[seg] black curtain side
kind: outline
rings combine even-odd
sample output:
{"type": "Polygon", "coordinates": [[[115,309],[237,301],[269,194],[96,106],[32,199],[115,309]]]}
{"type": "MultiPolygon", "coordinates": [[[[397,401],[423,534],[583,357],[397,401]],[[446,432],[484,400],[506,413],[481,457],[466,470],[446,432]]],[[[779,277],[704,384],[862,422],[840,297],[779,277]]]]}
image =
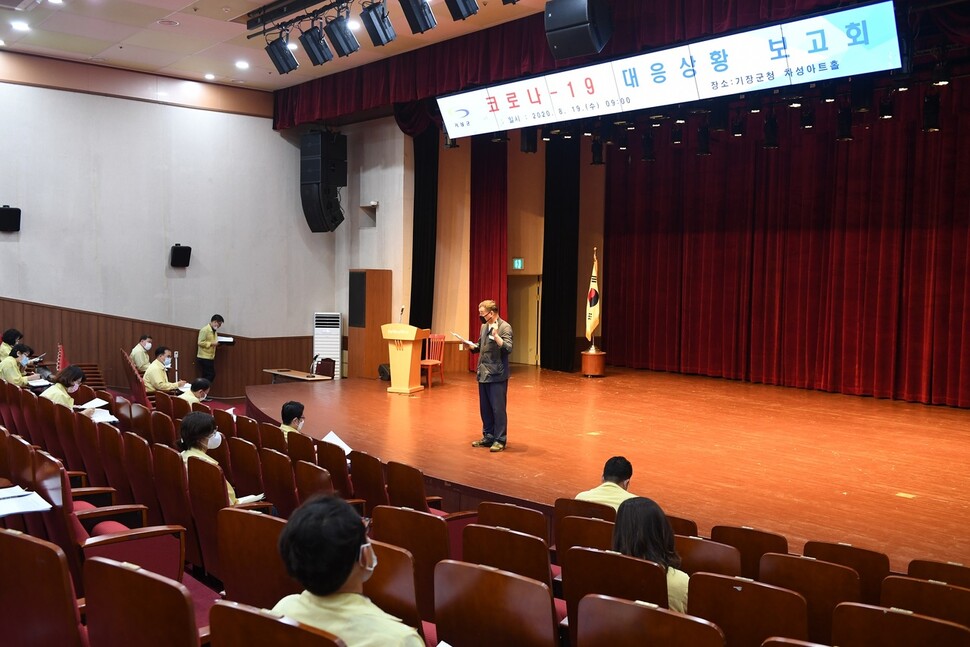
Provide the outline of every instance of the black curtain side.
{"type": "Polygon", "coordinates": [[[408,320],[410,324],[419,328],[432,328],[435,276],[438,184],[439,128],[431,122],[422,132],[413,138],[414,156],[414,172],[412,266],[409,315],[408,320]]]}
{"type": "Polygon", "coordinates": [[[543,369],[575,371],[576,309],[580,298],[577,287],[579,223],[580,149],[580,138],[547,141],[546,146],[545,192],[540,339],[540,362],[543,369]]]}

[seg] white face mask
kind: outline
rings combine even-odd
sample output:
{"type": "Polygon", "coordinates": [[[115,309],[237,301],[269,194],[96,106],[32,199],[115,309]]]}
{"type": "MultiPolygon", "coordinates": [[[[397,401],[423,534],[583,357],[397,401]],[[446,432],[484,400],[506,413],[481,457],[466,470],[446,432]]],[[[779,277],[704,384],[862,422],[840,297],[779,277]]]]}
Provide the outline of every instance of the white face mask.
{"type": "Polygon", "coordinates": [[[295,428],[299,431],[301,431],[304,425],[305,420],[301,418],[301,420],[300,418],[295,426],[295,428]]]}
{"type": "Polygon", "coordinates": [[[27,366],[29,362],[29,357],[25,355],[24,355],[20,357],[20,362],[22,366],[27,366]]]}
{"type": "Polygon", "coordinates": [[[78,391],[80,385],[78,384],[72,384],[71,386],[67,388],[67,392],[72,394],[78,391]]]}
{"type": "Polygon", "coordinates": [[[146,351],[151,350],[152,346],[152,343],[147,341],[145,342],[144,342],[143,346],[146,351]]]}
{"type": "Polygon", "coordinates": [[[369,541],[366,543],[361,545],[358,562],[365,571],[363,578],[366,582],[372,575],[378,563],[377,555],[369,541]]]}
{"type": "Polygon", "coordinates": [[[171,367],[172,362],[171,358],[166,358],[163,363],[166,369],[171,367]]]}
{"type": "Polygon", "coordinates": [[[218,448],[222,443],[222,435],[220,431],[216,431],[211,435],[210,435],[206,441],[206,447],[210,450],[218,448]]]}

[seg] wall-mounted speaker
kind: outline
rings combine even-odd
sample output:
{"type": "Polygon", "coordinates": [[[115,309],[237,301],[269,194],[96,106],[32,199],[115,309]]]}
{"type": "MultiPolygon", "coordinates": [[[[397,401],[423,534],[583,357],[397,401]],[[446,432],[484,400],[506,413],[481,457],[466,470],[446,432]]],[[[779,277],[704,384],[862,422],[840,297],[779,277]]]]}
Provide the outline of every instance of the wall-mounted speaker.
{"type": "Polygon", "coordinates": [[[20,231],[21,213],[21,209],[9,207],[8,205],[3,205],[0,209],[0,232],[16,232],[20,231]]]}
{"type": "Polygon", "coordinates": [[[551,52],[557,60],[600,53],[614,31],[609,7],[604,0],[549,0],[545,6],[545,31],[551,52]]]}
{"type": "Polygon", "coordinates": [[[338,187],[343,187],[347,185],[347,140],[345,135],[333,132],[315,132],[304,133],[301,137],[301,184],[312,184],[316,183],[338,187]]]}
{"type": "Polygon", "coordinates": [[[339,200],[338,187],[319,184],[301,184],[301,199],[305,218],[311,231],[316,233],[333,231],[344,221],[344,215],[339,200]]]}
{"type": "Polygon", "coordinates": [[[189,246],[183,246],[179,244],[176,244],[171,247],[170,256],[170,266],[174,268],[184,268],[189,266],[192,248],[189,246]]]}

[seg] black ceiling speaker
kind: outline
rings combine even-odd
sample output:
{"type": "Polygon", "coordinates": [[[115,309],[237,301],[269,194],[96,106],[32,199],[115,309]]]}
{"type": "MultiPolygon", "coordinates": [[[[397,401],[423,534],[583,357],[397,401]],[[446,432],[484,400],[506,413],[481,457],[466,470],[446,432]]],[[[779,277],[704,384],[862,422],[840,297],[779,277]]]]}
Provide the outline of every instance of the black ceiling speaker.
{"type": "Polygon", "coordinates": [[[412,33],[415,34],[423,33],[435,27],[437,23],[429,3],[425,0],[400,0],[401,6],[412,33]]]}
{"type": "Polygon", "coordinates": [[[334,56],[329,46],[324,38],[321,28],[317,25],[313,25],[310,29],[302,33],[299,38],[309,59],[314,66],[321,65],[332,60],[334,56]]]}
{"type": "Polygon", "coordinates": [[[266,44],[265,50],[273,63],[279,74],[284,75],[298,68],[299,65],[292,52],[288,47],[288,39],[284,35],[266,44]]]}
{"type": "Polygon", "coordinates": [[[170,258],[170,266],[174,268],[184,268],[189,266],[192,248],[189,246],[183,246],[179,244],[176,244],[171,247],[170,258]]]}
{"type": "Polygon", "coordinates": [[[463,20],[478,13],[479,7],[476,0],[444,0],[452,16],[453,20],[463,20]]]}
{"type": "Polygon", "coordinates": [[[557,60],[600,53],[613,33],[612,19],[609,7],[605,0],[549,0],[545,6],[545,31],[551,52],[557,60]]]}
{"type": "Polygon", "coordinates": [[[348,19],[346,15],[340,15],[326,23],[324,30],[332,45],[338,57],[345,57],[359,50],[360,46],[356,37],[350,29],[347,23],[348,19]]]}
{"type": "Polygon", "coordinates": [[[9,207],[8,205],[3,205],[0,209],[0,232],[16,232],[20,231],[21,213],[21,209],[9,207]]]}
{"type": "Polygon", "coordinates": [[[371,39],[372,43],[376,46],[383,46],[396,39],[396,33],[390,20],[385,2],[376,2],[364,6],[360,14],[360,20],[364,25],[371,39]]]}

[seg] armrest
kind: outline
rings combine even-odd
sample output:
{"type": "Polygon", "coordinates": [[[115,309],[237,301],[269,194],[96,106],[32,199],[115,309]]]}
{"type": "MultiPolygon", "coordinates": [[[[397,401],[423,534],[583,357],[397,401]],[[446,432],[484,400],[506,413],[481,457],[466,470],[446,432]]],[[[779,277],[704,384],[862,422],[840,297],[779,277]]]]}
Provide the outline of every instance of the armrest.
{"type": "Polygon", "coordinates": [[[427,503],[430,508],[434,508],[440,510],[442,509],[442,503],[443,499],[439,496],[426,496],[425,498],[427,503]]]}
{"type": "Polygon", "coordinates": [[[198,628],[200,647],[209,647],[211,644],[211,634],[209,626],[205,626],[198,628]]]}
{"type": "Polygon", "coordinates": [[[476,523],[478,512],[475,510],[468,510],[466,511],[459,511],[448,513],[446,517],[444,517],[447,521],[468,520],[468,523],[476,523]]]}
{"type": "Polygon", "coordinates": [[[143,505],[130,504],[126,505],[109,506],[74,512],[75,516],[85,529],[90,533],[95,525],[104,521],[115,521],[133,529],[143,528],[147,522],[147,507],[143,505]]]}
{"type": "Polygon", "coordinates": [[[366,502],[364,499],[356,498],[345,499],[346,502],[353,506],[358,513],[363,517],[363,514],[366,502]]]}
{"type": "Polygon", "coordinates": [[[137,564],[145,569],[181,582],[183,576],[185,552],[184,547],[184,527],[177,525],[166,525],[115,532],[88,539],[80,546],[84,559],[97,556],[137,564]]]}
{"type": "Polygon", "coordinates": [[[72,488],[77,487],[86,487],[88,482],[86,472],[77,470],[66,470],[66,475],[67,473],[72,488]]]}
{"type": "Polygon", "coordinates": [[[72,487],[72,498],[76,500],[88,502],[98,507],[109,506],[114,505],[114,495],[116,491],[114,488],[106,487],[72,487]]]}
{"type": "Polygon", "coordinates": [[[237,504],[234,508],[269,514],[274,508],[273,504],[267,500],[243,504],[237,504]]]}

